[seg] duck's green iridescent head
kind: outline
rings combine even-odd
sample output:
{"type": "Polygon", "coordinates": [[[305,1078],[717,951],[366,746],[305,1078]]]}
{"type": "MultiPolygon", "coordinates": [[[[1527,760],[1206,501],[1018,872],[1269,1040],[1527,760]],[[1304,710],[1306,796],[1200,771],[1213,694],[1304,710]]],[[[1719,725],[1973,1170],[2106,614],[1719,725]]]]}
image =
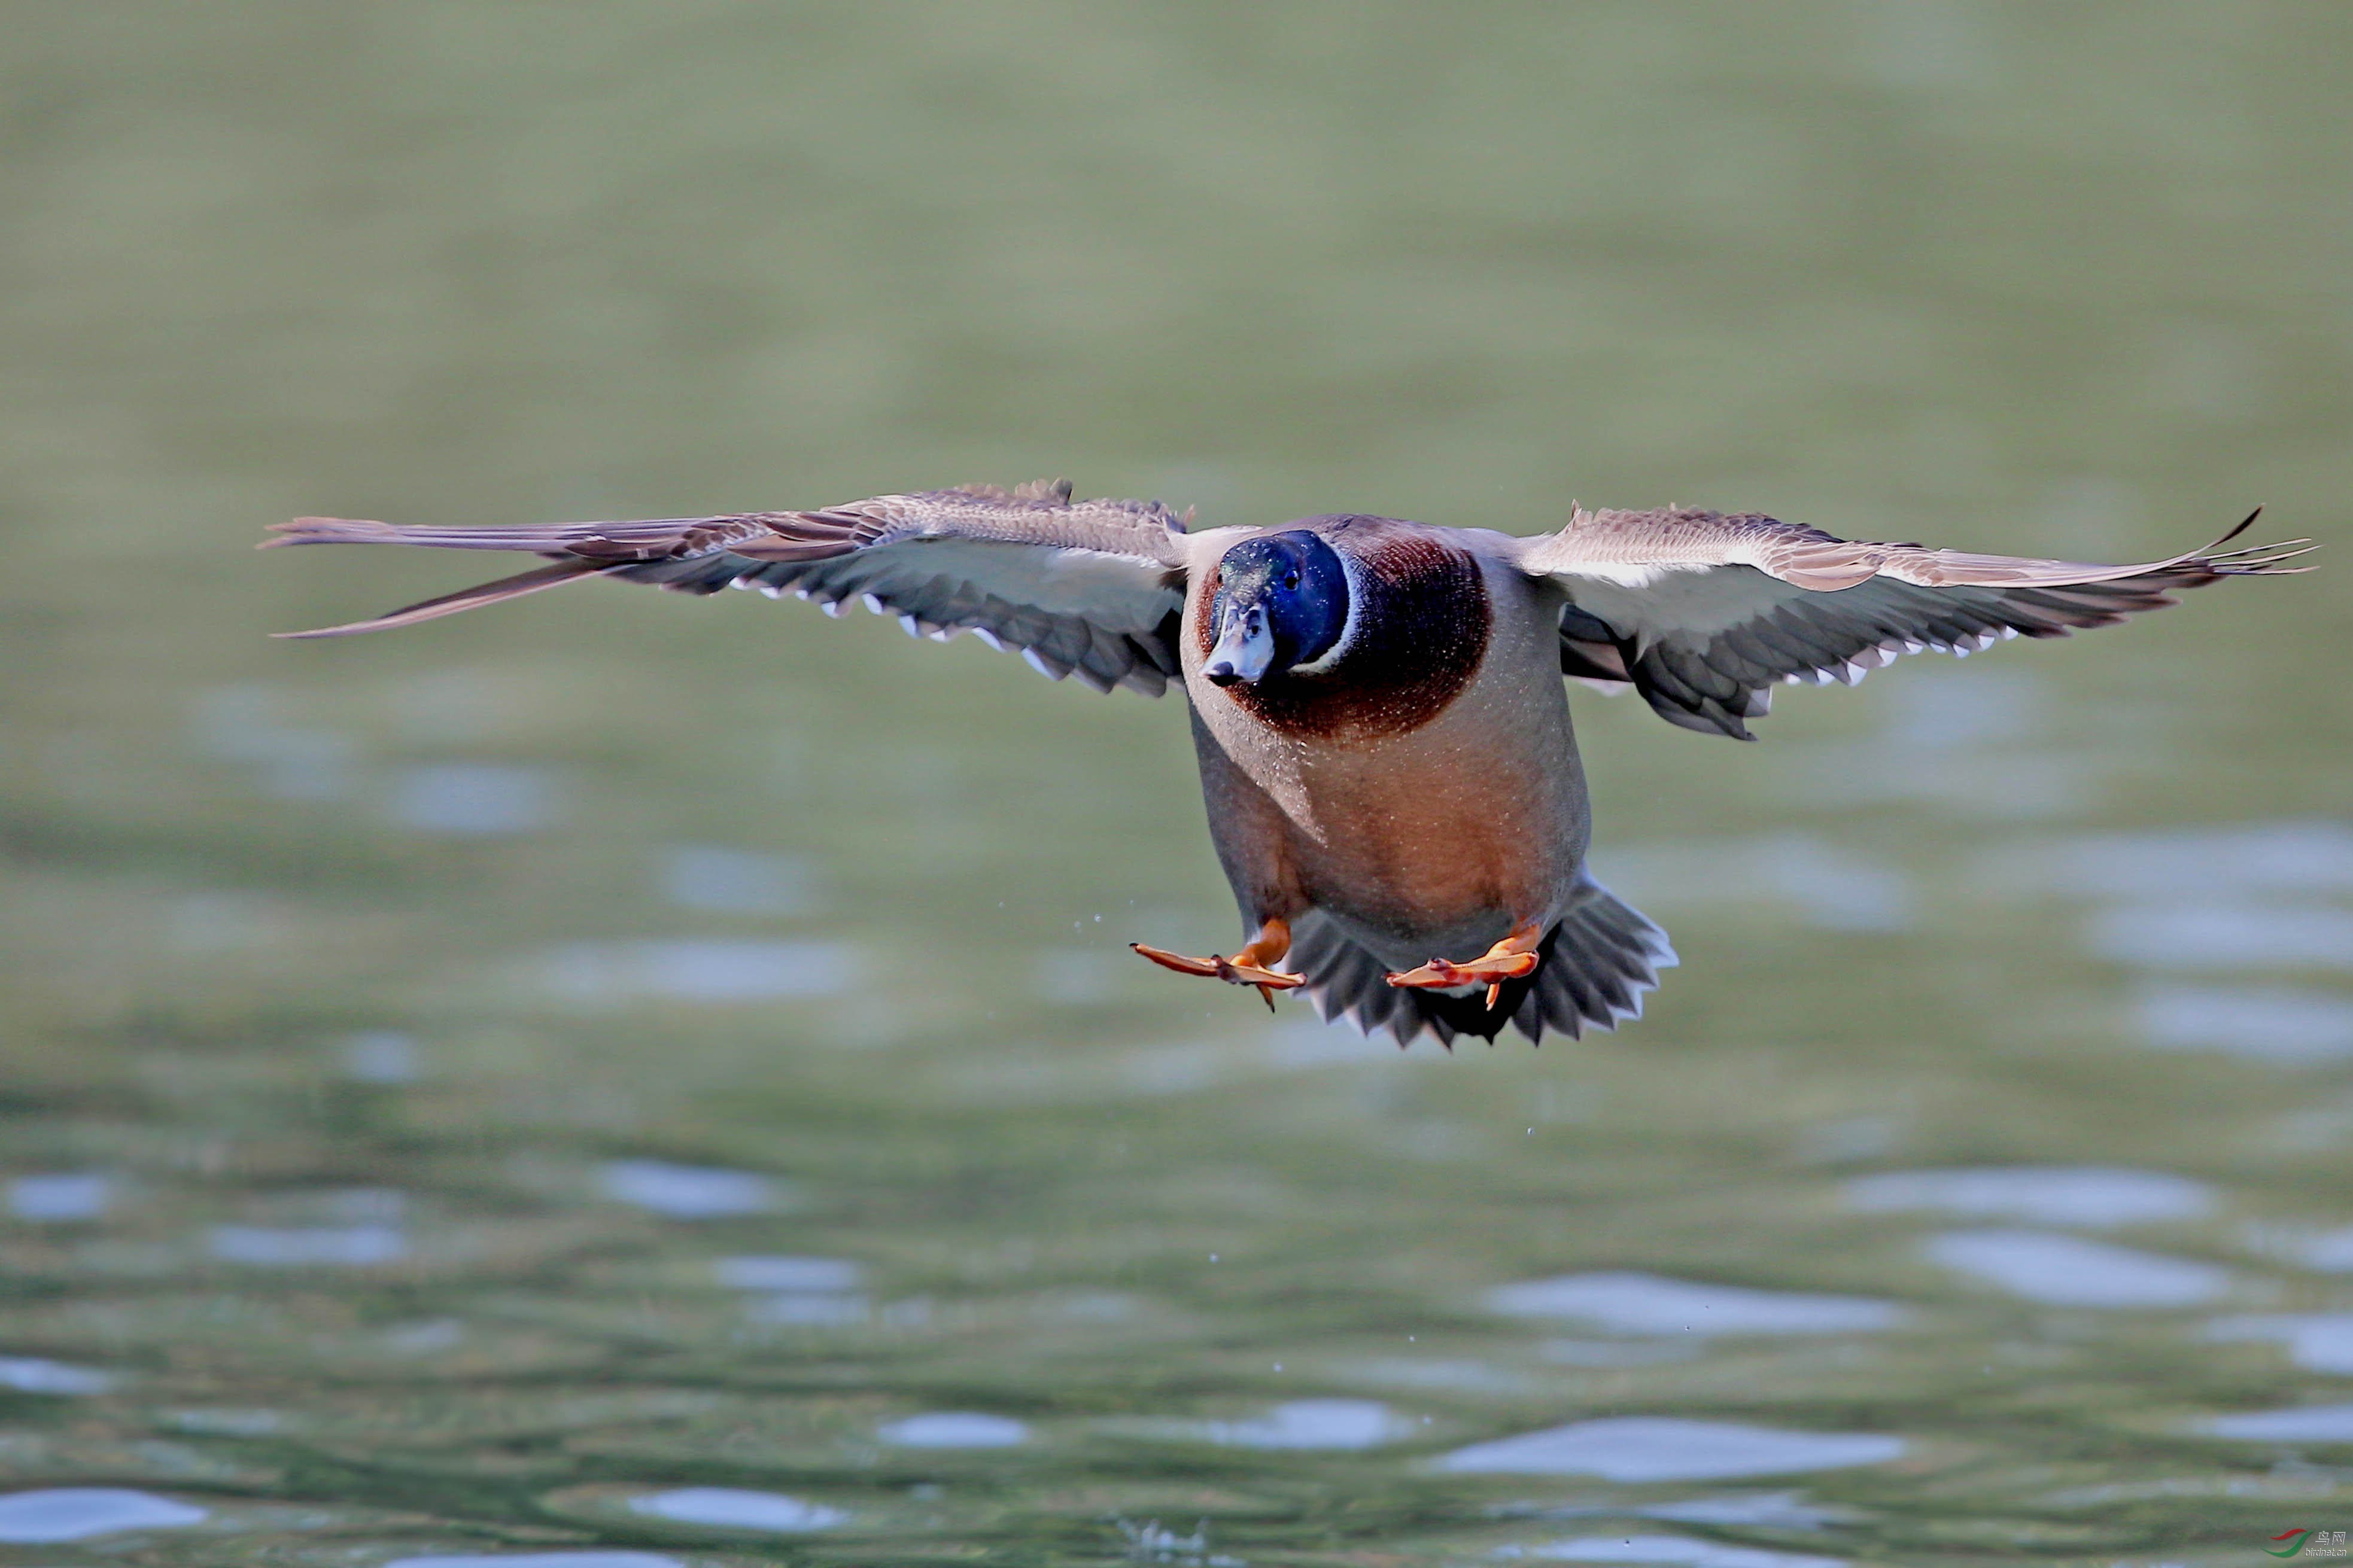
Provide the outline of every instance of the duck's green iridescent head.
{"type": "Polygon", "coordinates": [[[1219,586],[1211,605],[1210,623],[1216,637],[1202,674],[1217,686],[1256,682],[1271,673],[1285,673],[1322,658],[1337,645],[1347,624],[1350,584],[1338,555],[1320,536],[1303,530],[1250,539],[1229,549],[1219,562],[1219,586]]]}

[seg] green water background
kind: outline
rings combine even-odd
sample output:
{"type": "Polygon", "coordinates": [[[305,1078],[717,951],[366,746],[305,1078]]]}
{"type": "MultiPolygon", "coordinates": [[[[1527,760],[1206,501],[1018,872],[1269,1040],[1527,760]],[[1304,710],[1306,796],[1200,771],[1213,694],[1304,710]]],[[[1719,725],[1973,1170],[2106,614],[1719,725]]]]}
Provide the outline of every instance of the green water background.
{"type": "Polygon", "coordinates": [[[2171,553],[2267,502],[2274,532],[2338,535],[2353,476],[2353,12],[2313,5],[11,5],[0,63],[0,1353],[92,1374],[73,1392],[0,1389],[0,1484],[133,1489],[206,1510],[203,1521],[7,1546],[0,1563],[376,1564],[434,1552],[629,1549],[681,1563],[1459,1563],[1586,1540],[1880,1563],[2242,1562],[2279,1530],[2353,1523],[2353,1422],[2321,1442],[2219,1438],[2217,1417],[2353,1401],[2353,1360],[2295,1342],[2353,1298],[2328,1245],[2353,1218],[2353,872],[2345,572],[2217,588],[2123,630],[1884,670],[1856,691],[1784,691],[1757,748],[1672,731],[1636,705],[1574,690],[1605,876],[1671,928],[1683,958],[1640,1025],[1578,1044],[1405,1053],[1146,968],[1123,944],[1230,944],[1179,706],[1052,685],[968,640],[939,648],[867,616],[589,585],[406,634],[317,646],[262,638],[458,586],[479,562],[323,551],[250,555],[262,524],[305,511],[450,523],[678,515],[1050,475],[1246,524],[1343,509],[1532,532],[1585,502],[1760,509],[1845,533],[2109,560],[2171,553]],[[1900,1438],[1897,1458],[1684,1482],[1449,1469],[1466,1445],[1626,1415],[1900,1438]],[[1715,1336],[1497,1311],[1498,1286],[1595,1271],[1891,1302],[1882,1331],[1715,1336]],[[1954,1265],[1949,1237],[1993,1231],[2203,1268],[2162,1303],[2084,1305],[1954,1265]],[[1874,1207],[1870,1176],[2009,1165],[2180,1196],[2132,1221],[1958,1202],[1874,1207]],[[730,1531],[632,1510],[631,1500],[702,1486],[790,1496],[821,1529],[730,1531]],[[892,1442],[925,1411],[996,1416],[1001,1447],[892,1442]]]}

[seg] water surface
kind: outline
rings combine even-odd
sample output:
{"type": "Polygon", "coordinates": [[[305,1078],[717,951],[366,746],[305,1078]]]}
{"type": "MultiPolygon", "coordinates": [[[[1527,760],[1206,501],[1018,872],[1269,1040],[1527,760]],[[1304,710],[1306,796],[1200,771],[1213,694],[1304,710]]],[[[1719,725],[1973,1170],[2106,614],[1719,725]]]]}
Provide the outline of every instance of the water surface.
{"type": "Polygon", "coordinates": [[[0,144],[0,1562],[575,1567],[917,1563],[2237,1563],[2284,1529],[2353,1527],[2353,855],[2344,573],[2220,587],[2131,627],[1784,693],[1755,748],[1694,736],[1577,688],[1605,878],[1671,928],[1684,963],[1621,1035],[1407,1053],[1138,963],[1124,943],[1226,947],[1234,920],[1206,841],[1181,707],[1045,683],[1012,658],[734,594],[702,603],[599,583],[395,636],[320,645],[263,639],[456,587],[480,562],[247,549],[265,522],[308,511],[448,522],[673,515],[1050,475],[1250,523],[1343,508],[1529,531],[1585,502],[1757,507],[1845,532],[2122,560],[2187,548],[2265,500],[2280,533],[2335,533],[2353,483],[2353,17],[2327,6],[756,7],[28,7],[11,15],[0,144]]]}

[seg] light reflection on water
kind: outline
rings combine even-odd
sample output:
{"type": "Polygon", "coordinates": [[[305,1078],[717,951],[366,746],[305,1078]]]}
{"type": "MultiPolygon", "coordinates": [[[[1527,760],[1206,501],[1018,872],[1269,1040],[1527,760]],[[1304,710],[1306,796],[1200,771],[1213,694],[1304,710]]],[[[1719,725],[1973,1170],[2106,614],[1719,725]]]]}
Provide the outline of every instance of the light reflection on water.
{"type": "Polygon", "coordinates": [[[2353,894],[2353,826],[2326,819],[2136,834],[2090,834],[2009,852],[2001,858],[2009,877],[2077,896],[2138,900],[2205,899],[2257,894],[2336,892],[2353,894]]]}
{"type": "Polygon", "coordinates": [[[2214,1207],[2214,1194],[2205,1184],[2166,1173],[2087,1167],[2060,1168],[2006,1168],[1887,1173],[1856,1179],[1845,1186],[1848,1203],[1867,1211],[1936,1210],[1956,1215],[1998,1216],[2052,1224],[2101,1227],[2198,1218],[2214,1207]]]}
{"type": "Polygon", "coordinates": [[[661,1161],[638,1159],[612,1162],[601,1171],[601,1186],[607,1197],[671,1218],[702,1220],[764,1213],[781,1205],[788,1195],[773,1179],[752,1172],[685,1165],[661,1161]]]}
{"type": "Polygon", "coordinates": [[[2353,969],[2353,910],[2315,904],[2178,903],[2160,909],[2120,908],[2105,912],[2094,921],[2090,938],[2093,950],[2117,961],[2152,969],[2353,969]]]}
{"type": "Polygon", "coordinates": [[[1804,1502],[1797,1492],[1763,1492],[1704,1497],[1688,1501],[1650,1506],[1635,1510],[1641,1517],[1694,1524],[1745,1525],[1799,1531],[1818,1530],[1841,1520],[1841,1514],[1804,1502]]]}
{"type": "Polygon", "coordinates": [[[2353,1313],[2326,1314],[2255,1314],[2219,1319],[2207,1325],[2207,1338],[2217,1341],[2256,1340],[2283,1342],[2295,1365],[2309,1371],[2340,1376],[2353,1375],[2353,1313]]]}
{"type": "Polygon", "coordinates": [[[68,1396],[84,1396],[102,1394],[114,1387],[116,1377],[105,1372],[31,1357],[0,1357],[0,1384],[24,1393],[68,1396]]]}
{"type": "Polygon", "coordinates": [[[1487,1304],[1507,1315],[1581,1318],[1615,1333],[1641,1335],[1728,1335],[1830,1334],[1883,1330],[1900,1321],[1900,1310],[1892,1303],[1864,1299],[1766,1291],[1693,1283],[1639,1273],[1617,1272],[1569,1276],[1499,1287],[1487,1293],[1487,1304]]]}
{"type": "Polygon", "coordinates": [[[0,1495],[0,1542],[32,1543],[66,1542],[114,1534],[183,1528],[202,1522],[207,1516],[206,1509],[142,1491],[112,1488],[65,1488],[0,1495]]]}
{"type": "Polygon", "coordinates": [[[2214,1050],[2284,1066],[2309,1065],[2353,1058],[2353,998],[2282,987],[2196,987],[2166,984],[2143,993],[2139,1005],[2141,1023],[2151,1045],[2169,1050],[2214,1050]]]}
{"type": "Polygon", "coordinates": [[[366,1267],[397,1262],[408,1255],[408,1244],[401,1230],[386,1225],[363,1225],[349,1226],[271,1227],[250,1226],[223,1226],[213,1228],[206,1243],[212,1256],[224,1261],[264,1268],[295,1268],[315,1266],[366,1267]]]}
{"type": "Polygon", "coordinates": [[[868,1322],[874,1310],[867,1297],[852,1293],[802,1291],[777,1291],[751,1301],[746,1308],[746,1316],[753,1321],[770,1324],[810,1326],[846,1326],[868,1322]]]}
{"type": "Polygon", "coordinates": [[[1239,1421],[1209,1423],[1201,1431],[1211,1442],[1253,1448],[1356,1450],[1373,1447],[1409,1435],[1413,1427],[1379,1402],[1343,1399],[1292,1401],[1276,1406],[1261,1415],[1239,1421]]]}
{"type": "Polygon", "coordinates": [[[1588,1475],[1626,1483],[1733,1479],[1884,1463],[1904,1454],[1904,1441],[1882,1435],[1792,1432],[1743,1425],[1662,1418],[1620,1417],[1586,1422],[1470,1446],[1442,1456],[1439,1468],[1452,1472],[1532,1475],[1588,1475]]]}
{"type": "Polygon", "coordinates": [[[849,1516],[843,1511],[778,1494],[732,1489],[697,1487],[650,1494],[629,1500],[631,1511],[672,1521],[744,1531],[792,1533],[826,1530],[846,1522],[849,1516]]]}
{"type": "Polygon", "coordinates": [[[1007,1417],[970,1412],[929,1412],[888,1423],[877,1432],[883,1442],[902,1447],[923,1448],[988,1448],[1016,1447],[1029,1440],[1029,1429],[1022,1423],[1007,1417]]]}
{"type": "Polygon", "coordinates": [[[586,1551],[513,1552],[485,1553],[438,1553],[402,1556],[386,1563],[383,1568],[688,1568],[681,1560],[670,1556],[635,1551],[590,1550],[586,1551]]]}
{"type": "Polygon", "coordinates": [[[479,763],[448,763],[407,769],[391,783],[390,816],[399,825],[423,832],[469,837],[492,837],[536,832],[551,825],[556,816],[557,788],[543,772],[521,767],[479,763]]]}
{"type": "Polygon", "coordinates": [[[1728,1545],[1687,1538],[1658,1535],[1635,1535],[1621,1537],[1581,1537],[1509,1550],[1508,1556],[1568,1562],[1683,1564],[1687,1568],[1843,1568],[1846,1560],[1728,1545]]]}
{"type": "MultiPolygon", "coordinates": [[[[830,1258],[789,1256],[744,1256],[719,1258],[713,1270],[720,1284],[739,1289],[816,1293],[849,1291],[859,1287],[863,1272],[855,1261],[830,1258]]],[[[760,1190],[754,1189],[747,1195],[757,1196],[760,1190]]],[[[676,1197],[671,1198],[673,1213],[676,1207],[676,1197]]]]}
{"type": "Polygon", "coordinates": [[[99,1173],[77,1173],[20,1176],[7,1184],[8,1207],[19,1218],[38,1223],[56,1224],[94,1220],[105,1213],[113,1192],[108,1177],[99,1173]]]}
{"type": "Polygon", "coordinates": [[[2095,1308],[2180,1308],[2206,1303],[2228,1291],[2230,1273],[2212,1265],[2052,1233],[2006,1229],[1952,1231],[1930,1238],[1924,1250],[1933,1260],[2025,1299],[2052,1305],[2095,1308]]]}
{"type": "Polygon", "coordinates": [[[2253,1442],[2278,1444],[2341,1444],[2353,1442],[2353,1404],[2337,1404],[2247,1413],[2214,1418],[2205,1424],[2204,1429],[2218,1436],[2253,1442]]]}
{"type": "Polygon", "coordinates": [[[395,1030],[370,1030],[351,1036],[341,1043],[340,1057],[344,1074],[357,1082],[382,1085],[398,1085],[415,1081],[422,1072],[416,1039],[405,1032],[395,1030]]]}
{"type": "Polygon", "coordinates": [[[353,790],[356,748],[349,734],[290,721],[280,690],[256,682],[200,692],[191,706],[191,726],[199,747],[213,756],[251,768],[257,786],[269,796],[291,801],[324,801],[346,798],[353,790]]]}
{"type": "Polygon", "coordinates": [[[2344,1227],[2315,1235],[2300,1236],[2284,1248],[2306,1268],[2327,1272],[2353,1272],[2353,1227],[2344,1227]]]}
{"type": "Polygon", "coordinates": [[[248,550],[260,522],[321,509],[450,523],[819,503],[910,486],[1068,473],[1084,492],[1159,494],[1219,525],[1348,507],[1530,530],[1584,500],[1762,506],[1845,531],[2105,559],[2158,556],[2267,496],[2284,533],[2327,532],[2353,488],[2342,240],[2353,24],[2321,7],[2148,20],[2137,7],[1226,9],[884,8],[294,8],[19,7],[20,113],[0,120],[0,1532],[27,1562],[673,1568],[760,1561],[1270,1563],[2203,1562],[2348,1508],[2353,879],[2341,574],[2211,587],[2129,628],[1883,669],[1855,691],[1788,690],[1745,749],[1667,729],[1635,701],[1573,691],[1605,877],[1670,925],[1686,963],[1618,1035],[1408,1052],[1141,964],[1126,942],[1230,952],[1234,914],[1205,839],[1182,707],[1048,685],[1005,657],[736,594],[702,602],[597,583],[379,639],[273,645],[260,636],[427,596],[514,563],[248,550]]]}

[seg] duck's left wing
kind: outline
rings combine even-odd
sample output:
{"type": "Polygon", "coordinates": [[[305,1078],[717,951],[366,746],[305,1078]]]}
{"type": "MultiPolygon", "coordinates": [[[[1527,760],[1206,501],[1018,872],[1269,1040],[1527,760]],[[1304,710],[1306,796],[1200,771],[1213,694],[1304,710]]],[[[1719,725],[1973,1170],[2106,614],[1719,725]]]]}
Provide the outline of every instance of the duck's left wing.
{"type": "Polygon", "coordinates": [[[1175,629],[1185,590],[1184,521],[1155,502],[1072,500],[1067,480],[1003,490],[981,487],[879,497],[820,510],[628,522],[462,529],[310,518],[278,526],[268,545],[371,542],[538,552],[552,564],[357,623],[281,636],[339,636],[409,625],[591,576],[617,577],[702,595],[731,585],[812,599],[836,614],[852,599],[900,617],[910,632],[944,640],[965,630],[1023,653],[1031,664],[1057,680],[1072,673],[1103,690],[1123,684],[1157,696],[1178,672],[1175,629]]]}
{"type": "Polygon", "coordinates": [[[1970,553],[1899,543],[1852,542],[1773,518],[1683,510],[1577,510],[1561,532],[1523,540],[1517,554],[1525,571],[1555,579],[1568,595],[1560,627],[1564,672],[1588,679],[1631,683],[1663,719],[1690,729],[1752,740],[1744,721],[1765,714],[1775,682],[1854,680],[1901,654],[1930,648],[1965,654],[2009,636],[2054,637],[2174,603],[2172,593],[2228,576],[2272,574],[2305,569],[2284,564],[2307,542],[2223,550],[2254,521],[2253,514],[2211,546],[2157,562],[2114,565],[1970,553]]]}

